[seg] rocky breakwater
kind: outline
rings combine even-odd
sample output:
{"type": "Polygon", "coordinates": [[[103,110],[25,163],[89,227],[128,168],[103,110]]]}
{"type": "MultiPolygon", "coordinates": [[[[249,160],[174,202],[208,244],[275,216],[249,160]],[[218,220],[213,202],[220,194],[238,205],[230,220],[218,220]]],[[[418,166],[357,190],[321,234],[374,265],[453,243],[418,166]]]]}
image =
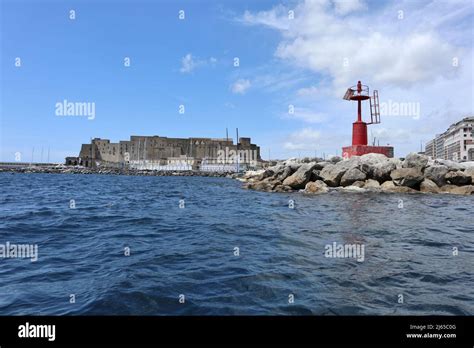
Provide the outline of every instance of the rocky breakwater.
{"type": "Polygon", "coordinates": [[[81,174],[88,175],[92,174],[107,175],[118,175],[141,176],[192,176],[215,177],[223,177],[234,178],[237,176],[233,173],[221,172],[209,172],[193,170],[191,171],[170,171],[142,170],[126,168],[87,168],[76,166],[68,166],[58,165],[56,166],[42,167],[30,166],[20,167],[0,168],[0,172],[19,173],[33,173],[56,174],[81,174]]]}
{"type": "Polygon", "coordinates": [[[320,159],[305,159],[301,160],[293,159],[286,160],[264,170],[248,172],[238,179],[244,182],[244,188],[270,192],[287,192],[300,191],[311,194],[327,193],[333,190],[339,190],[357,192],[373,191],[403,193],[444,193],[468,195],[474,194],[474,162],[467,162],[459,163],[447,160],[431,160],[426,156],[411,152],[405,159],[388,158],[381,154],[368,154],[343,160],[339,157],[335,157],[327,161],[320,159]]]}

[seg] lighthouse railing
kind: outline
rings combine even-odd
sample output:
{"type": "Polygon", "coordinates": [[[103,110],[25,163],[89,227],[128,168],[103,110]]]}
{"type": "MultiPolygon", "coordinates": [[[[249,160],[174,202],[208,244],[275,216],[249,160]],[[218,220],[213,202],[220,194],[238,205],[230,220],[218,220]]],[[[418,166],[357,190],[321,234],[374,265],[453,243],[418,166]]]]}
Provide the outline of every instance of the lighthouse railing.
{"type": "Polygon", "coordinates": [[[356,96],[365,96],[370,97],[370,93],[369,86],[365,85],[361,85],[361,90],[359,93],[357,86],[358,85],[354,85],[347,89],[347,90],[343,98],[343,99],[347,100],[351,100],[351,97],[356,96]]]}

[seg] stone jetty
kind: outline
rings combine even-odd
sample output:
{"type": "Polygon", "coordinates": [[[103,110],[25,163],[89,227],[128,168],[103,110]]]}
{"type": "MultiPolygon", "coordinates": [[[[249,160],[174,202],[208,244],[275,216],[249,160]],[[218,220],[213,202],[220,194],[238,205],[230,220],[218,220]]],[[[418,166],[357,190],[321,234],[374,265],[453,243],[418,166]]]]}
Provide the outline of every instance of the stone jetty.
{"type": "Polygon", "coordinates": [[[141,176],[192,176],[215,177],[223,177],[234,178],[236,174],[224,172],[211,172],[191,170],[189,171],[171,171],[141,170],[125,168],[121,169],[117,168],[86,168],[79,166],[71,166],[57,165],[55,166],[28,166],[20,167],[0,168],[0,172],[21,173],[36,173],[59,174],[78,174],[89,175],[93,174],[106,175],[118,175],[141,176]]]}
{"type": "Polygon", "coordinates": [[[310,194],[320,194],[336,190],[355,192],[375,191],[401,193],[445,193],[467,195],[474,194],[474,162],[459,162],[437,159],[433,160],[424,155],[411,153],[404,159],[389,158],[384,155],[371,153],[361,156],[355,156],[348,159],[334,157],[326,161],[316,158],[307,158],[302,160],[294,159],[278,162],[274,165],[263,170],[248,172],[238,179],[244,182],[243,188],[269,192],[290,192],[299,191],[310,194]]]}

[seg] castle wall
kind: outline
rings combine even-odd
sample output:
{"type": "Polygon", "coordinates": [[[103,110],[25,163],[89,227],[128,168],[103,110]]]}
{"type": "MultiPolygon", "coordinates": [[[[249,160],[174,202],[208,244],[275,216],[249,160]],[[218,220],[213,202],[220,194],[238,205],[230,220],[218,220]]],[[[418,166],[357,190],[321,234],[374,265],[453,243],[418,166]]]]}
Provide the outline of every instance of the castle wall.
{"type": "Polygon", "coordinates": [[[165,161],[169,158],[177,158],[181,156],[190,157],[198,159],[216,159],[219,155],[219,151],[243,150],[255,151],[257,155],[257,160],[261,160],[260,155],[260,148],[251,142],[251,138],[239,138],[239,144],[233,144],[232,140],[222,139],[200,138],[171,138],[156,136],[131,136],[129,141],[121,141],[118,143],[112,143],[107,139],[94,138],[90,144],[83,144],[79,156],[82,161],[82,165],[89,167],[95,167],[97,163],[106,166],[121,166],[126,165],[130,162],[143,161],[149,161],[154,162],[165,161]]]}

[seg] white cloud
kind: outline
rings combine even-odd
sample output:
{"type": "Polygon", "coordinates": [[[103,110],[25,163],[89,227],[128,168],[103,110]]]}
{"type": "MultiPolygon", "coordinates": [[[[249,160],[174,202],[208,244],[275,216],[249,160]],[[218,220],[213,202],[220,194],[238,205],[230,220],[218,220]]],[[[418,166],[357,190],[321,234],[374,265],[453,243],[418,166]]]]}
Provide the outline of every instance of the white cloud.
{"type": "Polygon", "coordinates": [[[281,90],[289,89],[307,80],[309,78],[303,75],[298,72],[287,72],[279,71],[274,68],[269,71],[262,73],[257,73],[255,77],[252,81],[253,85],[266,91],[275,92],[281,90]]]}
{"type": "Polygon", "coordinates": [[[184,57],[182,58],[181,63],[182,63],[180,71],[182,73],[189,73],[196,67],[196,63],[195,63],[191,54],[189,53],[184,57]]]}
{"type": "Polygon", "coordinates": [[[404,22],[397,18],[397,7],[387,10],[388,13],[379,13],[381,18],[370,17],[353,12],[368,8],[363,1],[333,0],[309,0],[300,3],[295,9],[296,19],[289,21],[285,10],[278,6],[268,11],[264,11],[253,14],[246,12],[242,19],[248,24],[268,26],[281,32],[282,40],[276,49],[275,56],[317,73],[321,73],[331,76],[337,95],[348,86],[353,84],[362,77],[374,83],[385,83],[400,87],[408,87],[420,82],[433,81],[439,77],[454,77],[451,61],[453,57],[458,56],[462,53],[460,49],[443,40],[435,30],[411,31],[404,32],[396,29],[400,26],[413,25],[404,18],[404,22]]]}
{"type": "Polygon", "coordinates": [[[287,140],[283,145],[284,149],[289,150],[313,150],[319,147],[319,142],[321,138],[321,133],[318,131],[311,128],[305,128],[298,131],[294,132],[290,134],[287,140]]]}
{"type": "Polygon", "coordinates": [[[391,128],[393,129],[381,128],[376,128],[370,132],[369,136],[370,136],[369,142],[373,141],[373,138],[375,138],[375,141],[382,141],[381,145],[393,144],[394,141],[404,140],[408,142],[411,138],[411,134],[406,131],[407,130],[401,129],[397,129],[391,128]]]}
{"type": "Polygon", "coordinates": [[[348,13],[357,11],[368,8],[367,7],[366,5],[363,1],[359,0],[334,0],[335,10],[336,13],[342,15],[348,14],[348,13]]]}
{"type": "Polygon", "coordinates": [[[285,16],[288,16],[288,11],[283,5],[278,5],[270,11],[262,11],[256,14],[252,14],[250,11],[245,11],[243,17],[236,19],[245,24],[253,24],[257,23],[273,28],[281,30],[287,30],[289,27],[289,22],[281,19],[285,16]]]}
{"type": "Polygon", "coordinates": [[[321,123],[326,121],[327,119],[327,115],[323,113],[319,112],[312,111],[311,109],[303,108],[299,108],[295,107],[294,109],[294,113],[291,114],[289,113],[284,114],[282,118],[287,119],[293,120],[295,119],[300,120],[307,123],[321,123]]]}
{"type": "Polygon", "coordinates": [[[319,88],[315,86],[310,86],[312,87],[307,87],[298,89],[297,91],[297,95],[303,97],[313,97],[318,96],[321,92],[320,88],[319,88]]]}
{"type": "Polygon", "coordinates": [[[232,93],[237,94],[245,94],[247,90],[251,87],[251,83],[250,80],[246,79],[239,79],[231,85],[231,89],[232,93]]]}
{"type": "Polygon", "coordinates": [[[329,85],[327,81],[322,81],[317,85],[299,88],[296,92],[296,96],[301,98],[305,100],[315,100],[323,98],[327,98],[329,96],[333,97],[334,93],[332,86],[329,85]]]}
{"type": "Polygon", "coordinates": [[[191,53],[187,53],[181,60],[181,65],[180,72],[183,73],[189,73],[196,69],[198,67],[208,65],[212,65],[212,66],[216,64],[218,60],[214,57],[211,57],[207,60],[194,58],[191,53]]]}

